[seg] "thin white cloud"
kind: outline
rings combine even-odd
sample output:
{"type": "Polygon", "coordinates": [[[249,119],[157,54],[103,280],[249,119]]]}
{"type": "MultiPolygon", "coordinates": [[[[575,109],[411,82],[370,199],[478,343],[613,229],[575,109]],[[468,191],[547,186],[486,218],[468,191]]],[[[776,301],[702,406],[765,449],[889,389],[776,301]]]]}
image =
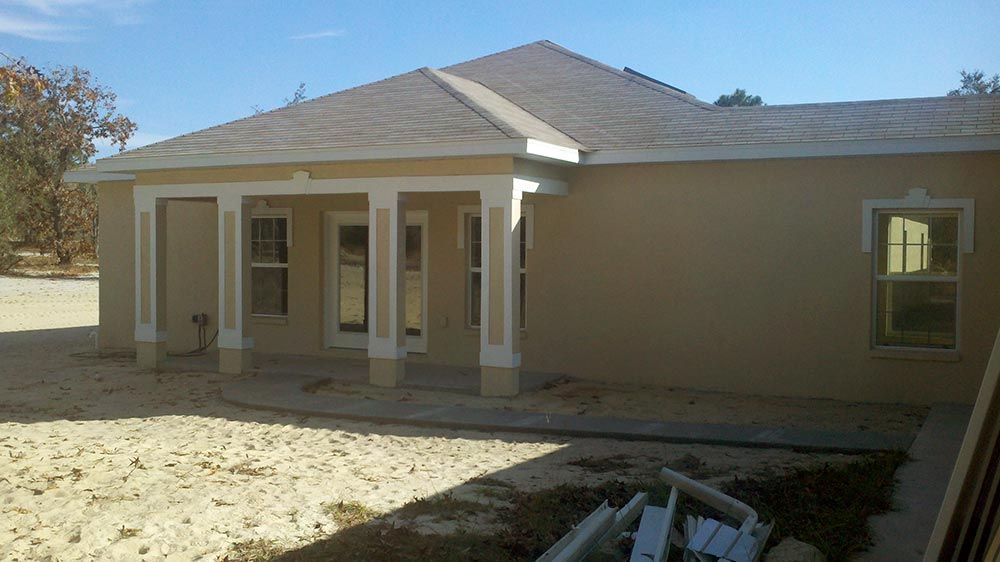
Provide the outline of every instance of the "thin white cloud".
{"type": "Polygon", "coordinates": [[[290,36],[289,39],[296,40],[309,40],[334,37],[339,37],[345,34],[344,30],[339,30],[331,29],[317,32],[290,36]]]}
{"type": "Polygon", "coordinates": [[[62,25],[39,19],[21,17],[0,13],[0,33],[34,40],[58,42],[65,42],[78,40],[76,33],[80,28],[76,28],[62,25]]]}
{"type": "Polygon", "coordinates": [[[76,41],[82,39],[81,31],[88,28],[87,22],[97,19],[117,25],[130,25],[140,23],[142,19],[135,9],[148,0],[0,0],[0,7],[3,11],[0,15],[0,33],[28,39],[44,41],[76,41]]]}
{"type": "Polygon", "coordinates": [[[65,8],[74,8],[91,3],[94,0],[5,0],[5,4],[19,5],[44,15],[49,16],[57,16],[61,14],[65,8]]]}

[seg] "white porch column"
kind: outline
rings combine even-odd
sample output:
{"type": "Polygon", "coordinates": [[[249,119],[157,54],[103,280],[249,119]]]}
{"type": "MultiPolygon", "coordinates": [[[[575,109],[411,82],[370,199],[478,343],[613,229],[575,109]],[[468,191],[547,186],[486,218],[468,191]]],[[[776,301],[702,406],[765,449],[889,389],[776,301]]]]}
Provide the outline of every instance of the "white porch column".
{"type": "Polygon", "coordinates": [[[134,243],[135,247],[135,333],[137,363],[140,368],[157,369],[166,358],[166,218],[167,200],[144,195],[138,191],[134,191],[135,223],[134,243]]]}
{"type": "Polygon", "coordinates": [[[520,343],[520,281],[519,255],[521,206],[521,192],[512,188],[481,191],[482,219],[481,340],[480,364],[481,368],[481,394],[485,396],[515,396],[519,391],[520,343]]]}
{"type": "Polygon", "coordinates": [[[401,383],[405,372],[406,344],[405,323],[405,244],[406,222],[405,197],[400,193],[392,191],[372,190],[369,194],[369,287],[368,302],[369,312],[368,341],[369,375],[370,383],[377,386],[394,387],[401,383]]]}
{"type": "Polygon", "coordinates": [[[219,334],[218,338],[219,358],[219,371],[223,373],[238,374],[252,369],[252,359],[253,339],[251,335],[251,291],[250,240],[251,204],[249,198],[236,195],[220,195],[217,199],[218,206],[219,312],[219,334]]]}

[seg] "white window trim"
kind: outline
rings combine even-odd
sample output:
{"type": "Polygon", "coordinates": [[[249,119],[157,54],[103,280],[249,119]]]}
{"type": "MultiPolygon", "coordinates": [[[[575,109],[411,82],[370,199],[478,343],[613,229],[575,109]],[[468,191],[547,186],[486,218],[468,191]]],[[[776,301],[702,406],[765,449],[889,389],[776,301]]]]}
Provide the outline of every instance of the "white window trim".
{"type": "MultiPolygon", "coordinates": [[[[465,249],[465,242],[467,235],[466,231],[467,225],[467,217],[471,215],[481,215],[482,209],[481,205],[460,205],[457,210],[457,249],[465,249]]],[[[522,203],[521,208],[522,215],[525,220],[525,225],[526,246],[528,250],[534,250],[534,205],[522,203]]]]}
{"type": "Polygon", "coordinates": [[[954,210],[959,212],[959,241],[961,253],[974,253],[974,236],[975,200],[970,198],[952,198],[938,199],[930,197],[925,188],[912,188],[904,199],[868,199],[863,201],[862,248],[863,253],[871,253],[873,246],[874,226],[873,222],[877,211],[885,211],[898,210],[903,211],[924,209],[933,210],[954,210]]]}
{"type": "MultiPolygon", "coordinates": [[[[324,215],[325,272],[324,293],[326,301],[324,313],[325,320],[324,347],[329,348],[368,349],[369,334],[356,332],[340,332],[339,303],[339,263],[337,252],[339,245],[339,225],[365,226],[369,225],[369,213],[365,211],[326,211],[324,215]]],[[[406,226],[421,225],[421,262],[422,306],[421,315],[422,323],[420,336],[406,335],[407,352],[427,353],[428,310],[429,226],[428,212],[423,210],[406,212],[406,226]]]]}
{"type": "MultiPolygon", "coordinates": [[[[292,247],[292,208],[273,208],[269,207],[267,201],[262,199],[258,201],[256,205],[251,211],[251,226],[253,218],[286,218],[286,247],[292,247]]],[[[259,263],[251,261],[251,269],[268,267],[271,268],[283,268],[287,270],[289,266],[287,261],[284,263],[259,263]]],[[[287,319],[288,314],[273,314],[251,313],[251,317],[260,318],[287,319]]]]}
{"type": "MultiPolygon", "coordinates": [[[[476,272],[482,273],[482,266],[473,269],[469,261],[470,257],[466,253],[463,257],[463,265],[465,280],[465,309],[463,322],[466,329],[473,330],[480,330],[481,326],[471,324],[471,273],[476,272]]],[[[458,248],[464,250],[466,246],[465,241],[471,234],[469,227],[471,217],[482,217],[482,206],[466,206],[459,206],[458,213],[458,237],[459,241],[458,248]]],[[[522,205],[521,213],[524,220],[526,250],[533,250],[534,218],[534,205],[522,205]]],[[[526,265],[527,255],[524,262],[520,268],[519,273],[523,275],[527,275],[526,265]]],[[[523,325],[520,329],[523,333],[527,328],[527,318],[522,318],[523,325]]],[[[525,301],[523,308],[527,311],[527,305],[525,301]]],[[[527,300],[527,291],[523,298],[527,300]]]]}
{"type": "Polygon", "coordinates": [[[909,190],[907,197],[900,199],[872,199],[863,201],[862,252],[872,254],[871,269],[871,301],[870,305],[871,333],[870,345],[873,351],[907,354],[917,353],[929,358],[939,355],[957,355],[961,347],[962,274],[963,260],[960,255],[974,252],[974,236],[975,202],[972,198],[954,199],[935,199],[929,196],[925,188],[914,188],[909,190]],[[887,277],[878,274],[878,254],[874,238],[876,233],[874,225],[880,213],[918,213],[925,210],[928,214],[954,212],[958,218],[958,260],[956,276],[931,276],[909,277],[913,281],[953,282],[956,288],[955,347],[946,349],[911,346],[884,346],[876,344],[877,319],[877,282],[887,277]]]}

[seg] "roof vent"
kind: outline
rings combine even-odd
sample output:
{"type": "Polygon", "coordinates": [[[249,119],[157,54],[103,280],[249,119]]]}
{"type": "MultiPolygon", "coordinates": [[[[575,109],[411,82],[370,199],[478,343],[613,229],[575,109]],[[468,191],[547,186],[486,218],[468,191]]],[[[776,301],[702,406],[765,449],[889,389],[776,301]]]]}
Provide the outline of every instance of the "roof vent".
{"type": "Polygon", "coordinates": [[[688,92],[661,81],[639,72],[629,67],[624,67],[623,70],[626,73],[665,87],[683,94],[688,94],[688,92]]]}

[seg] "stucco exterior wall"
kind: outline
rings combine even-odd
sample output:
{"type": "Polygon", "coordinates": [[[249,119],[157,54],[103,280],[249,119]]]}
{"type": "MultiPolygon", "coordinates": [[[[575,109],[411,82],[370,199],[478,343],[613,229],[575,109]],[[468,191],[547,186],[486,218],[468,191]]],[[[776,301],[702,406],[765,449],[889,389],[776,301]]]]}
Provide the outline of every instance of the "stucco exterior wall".
{"type": "Polygon", "coordinates": [[[167,345],[168,353],[190,352],[198,347],[197,325],[191,322],[192,314],[207,313],[209,321],[206,330],[208,339],[218,328],[218,257],[217,207],[215,202],[170,200],[167,207],[167,251],[166,258],[167,296],[166,315],[168,336],[167,345]]]}
{"type": "MultiPolygon", "coordinates": [[[[523,369],[561,372],[585,378],[753,393],[896,402],[973,401],[1000,318],[1000,222],[991,220],[1000,213],[1000,153],[966,154],[549,168],[491,158],[385,164],[363,163],[303,167],[318,177],[533,172],[570,181],[569,197],[525,196],[524,203],[534,206],[534,247],[527,256],[527,329],[521,340],[523,369]],[[861,252],[862,199],[902,198],[913,187],[927,187],[931,196],[976,199],[976,253],[962,255],[960,319],[961,362],[945,362],[877,358],[871,352],[871,254],[861,252]]],[[[292,208],[294,245],[289,250],[289,311],[288,320],[255,319],[253,333],[257,351],[365,357],[364,350],[324,350],[324,212],[333,210],[367,211],[366,195],[264,197],[271,207],[292,208]]],[[[408,194],[407,210],[428,210],[428,354],[411,355],[410,360],[477,366],[480,334],[465,327],[465,250],[457,248],[457,206],[480,204],[477,192],[408,194]]],[[[188,318],[197,309],[217,315],[215,209],[212,203],[169,204],[168,209],[168,318],[172,351],[193,347],[194,329],[188,318]]],[[[132,325],[131,199],[126,189],[101,185],[102,243],[122,250],[102,251],[102,338],[130,346],[132,325]]],[[[286,179],[303,166],[146,173],[137,177],[138,184],[286,179]]]]}
{"type": "Polygon", "coordinates": [[[527,367],[544,370],[557,369],[585,377],[742,392],[866,400],[918,402],[973,400],[1000,320],[1000,222],[992,219],[1000,214],[1000,154],[941,155],[598,167],[573,170],[569,197],[557,200],[536,197],[535,251],[529,259],[529,337],[523,344],[527,367]],[[872,256],[861,251],[862,199],[903,198],[912,187],[925,187],[933,197],[976,198],[976,253],[962,255],[960,319],[961,362],[953,363],[876,358],[870,353],[872,256]]]}
{"type": "Polygon", "coordinates": [[[134,222],[133,187],[131,182],[101,182],[97,187],[99,217],[98,250],[100,272],[99,289],[99,344],[101,348],[108,349],[133,347],[135,307],[134,302],[134,222]]]}

